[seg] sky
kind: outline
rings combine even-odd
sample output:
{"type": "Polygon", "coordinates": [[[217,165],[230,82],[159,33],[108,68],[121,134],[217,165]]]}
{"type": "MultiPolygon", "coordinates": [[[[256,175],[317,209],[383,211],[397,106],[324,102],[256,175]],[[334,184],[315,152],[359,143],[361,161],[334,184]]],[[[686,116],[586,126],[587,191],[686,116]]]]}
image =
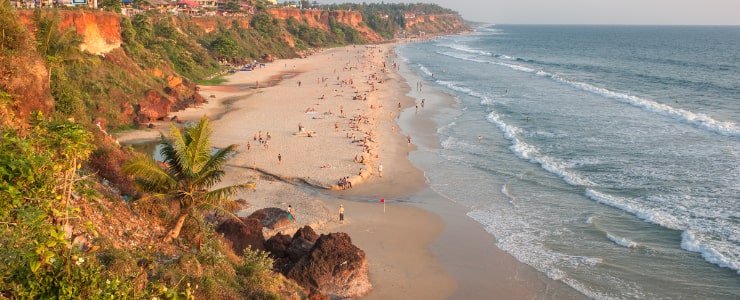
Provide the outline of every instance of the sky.
{"type": "Polygon", "coordinates": [[[420,3],[435,3],[443,7],[458,11],[465,20],[499,24],[607,24],[630,25],[740,25],[740,0],[416,0],[412,1],[394,0],[316,0],[319,4],[342,3],[420,3]]]}

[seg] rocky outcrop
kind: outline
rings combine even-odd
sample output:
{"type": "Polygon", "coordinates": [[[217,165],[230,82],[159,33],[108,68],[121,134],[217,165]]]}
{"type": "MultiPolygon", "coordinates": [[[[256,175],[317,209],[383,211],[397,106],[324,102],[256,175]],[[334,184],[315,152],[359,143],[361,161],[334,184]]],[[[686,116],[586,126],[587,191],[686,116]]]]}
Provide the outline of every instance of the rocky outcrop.
{"type": "Polygon", "coordinates": [[[258,210],[252,213],[248,218],[254,218],[260,220],[262,224],[265,228],[274,229],[278,229],[286,227],[292,224],[294,221],[290,219],[288,212],[282,209],[273,207],[269,207],[258,210]]]}
{"type": "Polygon", "coordinates": [[[260,250],[265,251],[265,241],[262,229],[262,225],[259,220],[251,218],[238,218],[240,219],[229,218],[216,227],[216,232],[222,234],[224,238],[231,243],[231,247],[236,254],[242,254],[245,248],[250,247],[254,250],[260,250]]]}
{"type": "Polygon", "coordinates": [[[136,116],[134,121],[138,124],[146,124],[156,120],[159,120],[167,116],[170,111],[170,108],[175,102],[173,98],[165,95],[155,90],[149,90],[144,97],[139,103],[136,108],[136,116]]]}
{"type": "Polygon", "coordinates": [[[364,252],[352,244],[349,236],[345,233],[332,233],[327,235],[321,235],[315,243],[308,254],[304,256],[286,273],[287,277],[294,280],[303,286],[313,288],[333,299],[341,299],[359,297],[368,293],[372,288],[369,278],[368,262],[364,252]]]}

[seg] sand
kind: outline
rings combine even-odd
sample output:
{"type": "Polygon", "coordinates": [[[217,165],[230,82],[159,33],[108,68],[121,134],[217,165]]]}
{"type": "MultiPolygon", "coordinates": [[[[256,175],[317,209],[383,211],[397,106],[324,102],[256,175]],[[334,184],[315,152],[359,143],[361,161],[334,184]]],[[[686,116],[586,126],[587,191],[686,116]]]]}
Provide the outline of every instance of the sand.
{"type": "MultiPolygon", "coordinates": [[[[326,50],[304,59],[279,60],[254,71],[243,71],[227,76],[228,83],[218,86],[201,86],[201,93],[210,103],[174,113],[180,120],[195,121],[205,115],[210,117],[213,129],[212,140],[214,148],[238,143],[237,154],[227,162],[224,184],[254,181],[257,189],[238,194],[252,205],[240,213],[243,217],[263,207],[295,208],[296,223],[280,231],[290,234],[302,226],[311,225],[318,233],[347,232],[355,245],[365,251],[370,264],[370,276],[374,289],[362,299],[519,299],[526,298],[549,299],[579,297],[576,293],[516,260],[496,247],[494,238],[479,225],[465,215],[465,209],[441,198],[426,187],[424,175],[406,159],[417,141],[413,136],[409,144],[406,133],[400,131],[396,121],[402,109],[412,109],[416,100],[406,95],[411,89],[394,68],[393,44],[373,46],[351,46],[326,50]],[[336,183],[347,176],[354,186],[350,189],[341,189],[336,183]],[[340,203],[345,207],[345,222],[340,225],[337,210],[340,203]],[[384,166],[382,177],[377,173],[380,163],[384,166]],[[407,201],[421,196],[426,201],[407,201]],[[262,137],[267,143],[259,142],[260,132],[262,137]]],[[[167,135],[169,123],[160,123],[157,130],[144,130],[120,133],[116,137],[122,142],[158,139],[160,132],[167,135]]],[[[418,121],[431,129],[429,135],[434,135],[430,121],[418,121]]],[[[434,143],[433,138],[420,138],[418,142],[434,143]]],[[[265,229],[267,237],[277,232],[265,229]]]]}

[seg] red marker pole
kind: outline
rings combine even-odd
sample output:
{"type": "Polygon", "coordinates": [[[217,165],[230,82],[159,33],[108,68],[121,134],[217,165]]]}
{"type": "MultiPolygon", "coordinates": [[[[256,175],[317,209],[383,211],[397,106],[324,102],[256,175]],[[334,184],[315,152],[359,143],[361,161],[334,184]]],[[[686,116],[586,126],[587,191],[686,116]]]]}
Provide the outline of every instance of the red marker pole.
{"type": "Polygon", "coordinates": [[[380,202],[383,203],[383,210],[385,214],[385,201],[383,197],[382,199],[381,197],[380,202]]]}

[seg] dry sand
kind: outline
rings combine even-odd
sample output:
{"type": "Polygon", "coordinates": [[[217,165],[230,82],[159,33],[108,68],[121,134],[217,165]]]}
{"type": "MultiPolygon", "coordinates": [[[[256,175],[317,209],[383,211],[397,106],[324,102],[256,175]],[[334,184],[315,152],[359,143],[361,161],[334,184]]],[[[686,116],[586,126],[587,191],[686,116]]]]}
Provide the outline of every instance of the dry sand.
{"type": "MultiPolygon", "coordinates": [[[[370,277],[375,289],[362,299],[534,299],[574,297],[578,294],[549,279],[495,247],[494,240],[482,227],[464,215],[464,209],[446,201],[426,188],[424,176],[406,157],[414,147],[394,122],[401,111],[397,105],[407,108],[414,105],[414,99],[406,96],[410,87],[393,69],[392,45],[369,46],[353,46],[326,50],[304,59],[280,60],[250,72],[240,72],[227,76],[228,81],[225,85],[201,88],[201,94],[209,100],[208,104],[174,113],[181,120],[194,121],[206,115],[211,118],[213,130],[212,141],[216,148],[238,143],[237,153],[228,163],[224,185],[254,180],[257,185],[255,190],[241,193],[238,197],[247,200],[252,206],[239,213],[244,217],[259,208],[293,206],[296,212],[296,223],[281,232],[291,234],[301,226],[310,225],[319,233],[342,231],[348,233],[355,244],[366,252],[370,265],[370,277]],[[345,190],[337,188],[337,181],[347,175],[355,187],[345,190]],[[428,197],[428,204],[420,205],[403,204],[412,197],[428,197]],[[339,225],[337,208],[340,203],[344,205],[347,219],[339,225]],[[259,142],[260,130],[264,139],[269,138],[269,146],[259,142]],[[378,166],[383,163],[383,177],[378,176],[378,166]],[[364,164],[354,160],[364,156],[364,164]],[[387,199],[385,204],[379,202],[380,197],[387,199]]],[[[117,138],[122,142],[157,138],[160,132],[167,134],[167,124],[159,124],[159,130],[137,131],[119,134],[117,138]]],[[[266,230],[267,237],[276,233],[266,230]]]]}

